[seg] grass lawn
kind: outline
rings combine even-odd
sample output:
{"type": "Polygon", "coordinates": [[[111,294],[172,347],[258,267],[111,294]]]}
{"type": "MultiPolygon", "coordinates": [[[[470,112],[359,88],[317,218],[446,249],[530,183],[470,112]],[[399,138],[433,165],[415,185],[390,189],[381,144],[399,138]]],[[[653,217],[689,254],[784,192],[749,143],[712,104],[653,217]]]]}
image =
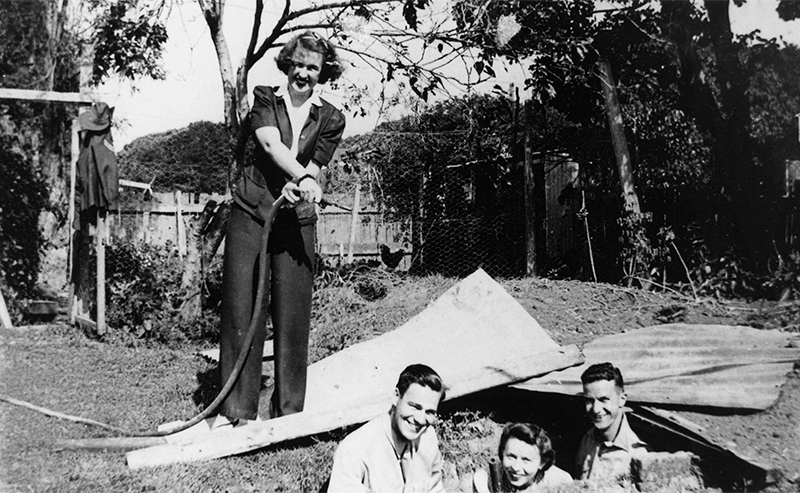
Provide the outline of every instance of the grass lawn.
{"type": "MultiPolygon", "coordinates": [[[[67,414],[81,416],[131,430],[154,430],[159,423],[192,417],[214,398],[218,389],[216,365],[194,354],[214,346],[209,343],[186,343],[171,348],[112,335],[100,343],[64,324],[0,330],[0,394],[67,414]]],[[[317,492],[328,477],[334,449],[348,429],[282,444],[240,456],[202,463],[129,471],[121,452],[56,451],[52,445],[58,439],[114,436],[101,429],[54,418],[0,402],[0,491],[75,492],[213,491],[218,492],[317,492]]],[[[687,308],[682,314],[685,322],[745,324],[769,327],[777,318],[759,317],[757,309],[709,303],[692,303],[651,292],[577,282],[537,280],[509,280],[500,283],[531,313],[559,344],[583,344],[598,336],[658,323],[666,308],[682,302],[687,308]]],[[[353,285],[326,288],[316,292],[310,351],[311,362],[402,325],[458,280],[437,277],[407,278],[386,275],[372,281],[385,284],[387,296],[368,302],[353,285]]],[[[502,402],[512,396],[496,392],[486,399],[463,400],[446,405],[438,429],[445,458],[449,492],[466,487],[470,471],[495,452],[499,427],[508,418],[504,410],[529,406],[516,402],[502,402]]],[[[721,432],[734,440],[738,433],[748,433],[750,446],[769,445],[777,451],[765,458],[783,468],[789,478],[800,474],[800,411],[793,414],[780,406],[796,407],[800,400],[787,394],[771,413],[775,420],[743,419],[721,432]]],[[[265,416],[272,366],[266,363],[261,415],[265,416]]],[[[793,491],[794,483],[788,481],[772,491],[793,491]]],[[[800,395],[796,376],[791,391],[800,395]]]]}

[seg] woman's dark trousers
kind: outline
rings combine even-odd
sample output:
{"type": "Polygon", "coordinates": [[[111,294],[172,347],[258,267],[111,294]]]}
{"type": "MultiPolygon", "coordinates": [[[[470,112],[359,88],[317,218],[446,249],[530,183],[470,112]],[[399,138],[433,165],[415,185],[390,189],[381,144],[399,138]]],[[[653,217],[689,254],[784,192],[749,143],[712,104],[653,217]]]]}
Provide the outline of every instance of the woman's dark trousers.
{"type": "MultiPolygon", "coordinates": [[[[267,280],[269,289],[264,298],[264,308],[257,322],[258,327],[245,364],[235,385],[223,403],[220,413],[229,418],[255,419],[257,415],[262,371],[262,354],[266,333],[267,307],[271,312],[274,334],[275,369],[274,376],[274,388],[270,404],[270,418],[303,411],[305,397],[315,244],[315,224],[286,228],[286,221],[277,220],[269,238],[267,280]]],[[[262,247],[263,222],[253,216],[235,204],[228,221],[223,266],[223,291],[220,340],[220,385],[224,385],[232,371],[249,328],[258,287],[259,265],[262,247]]]]}

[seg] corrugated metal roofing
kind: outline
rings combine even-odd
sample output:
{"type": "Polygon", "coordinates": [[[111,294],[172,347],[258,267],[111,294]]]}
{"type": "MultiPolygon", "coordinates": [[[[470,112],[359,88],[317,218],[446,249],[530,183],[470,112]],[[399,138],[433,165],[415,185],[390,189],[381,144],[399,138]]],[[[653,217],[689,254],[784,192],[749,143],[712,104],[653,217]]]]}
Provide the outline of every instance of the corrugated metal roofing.
{"type": "Polygon", "coordinates": [[[643,328],[625,333],[602,337],[586,345],[583,350],[586,360],[583,365],[532,379],[514,386],[521,389],[577,395],[582,391],[580,376],[591,364],[609,361],[620,369],[624,378],[629,402],[719,407],[750,411],[764,410],[774,402],[786,375],[800,359],[800,348],[787,347],[793,334],[785,332],[760,330],[742,326],[670,324],[643,328]]]}
{"type": "Polygon", "coordinates": [[[245,427],[217,431],[198,438],[187,434],[188,442],[176,435],[173,443],[130,452],[127,456],[128,466],[134,468],[210,459],[241,453],[284,441],[363,422],[389,410],[394,398],[394,389],[399,374],[408,364],[423,363],[435,368],[446,384],[448,399],[515,382],[583,362],[576,346],[560,347],[516,300],[481,269],[452,287],[417,315],[395,330],[349,347],[309,366],[304,412],[259,422],[251,422],[245,427]]]}

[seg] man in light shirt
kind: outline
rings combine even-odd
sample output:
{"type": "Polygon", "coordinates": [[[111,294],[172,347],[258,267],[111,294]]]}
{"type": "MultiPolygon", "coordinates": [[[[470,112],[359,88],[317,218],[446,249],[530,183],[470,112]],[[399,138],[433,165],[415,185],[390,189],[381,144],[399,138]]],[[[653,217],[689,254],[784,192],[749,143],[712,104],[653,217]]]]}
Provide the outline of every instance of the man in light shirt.
{"type": "Polygon", "coordinates": [[[631,459],[647,452],[646,444],[632,430],[625,415],[624,405],[627,399],[620,370],[609,363],[601,363],[590,366],[581,376],[585,411],[592,422],[593,426],[583,437],[576,456],[576,479],[605,482],[612,482],[629,477],[631,459]]]}
{"type": "Polygon", "coordinates": [[[375,492],[382,493],[445,493],[442,481],[442,459],[436,433],[432,426],[436,419],[438,406],[445,396],[445,389],[441,377],[430,367],[420,364],[408,366],[400,375],[395,390],[394,403],[388,412],[373,419],[346,437],[339,445],[334,455],[333,466],[327,493],[375,492]]]}

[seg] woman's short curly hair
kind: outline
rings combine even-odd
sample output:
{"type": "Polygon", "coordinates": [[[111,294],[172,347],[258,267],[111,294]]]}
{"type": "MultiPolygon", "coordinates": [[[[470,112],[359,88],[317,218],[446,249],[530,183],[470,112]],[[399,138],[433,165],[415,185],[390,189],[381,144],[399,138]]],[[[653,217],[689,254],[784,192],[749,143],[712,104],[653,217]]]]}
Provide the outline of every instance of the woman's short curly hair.
{"type": "Polygon", "coordinates": [[[275,58],[278,68],[287,75],[292,63],[292,57],[298,46],[319,53],[323,56],[323,64],[318,82],[323,83],[336,80],[343,73],[344,69],[335,47],[331,42],[323,38],[315,32],[309,30],[295,37],[284,45],[277,57],[275,58]]]}
{"type": "Polygon", "coordinates": [[[538,448],[541,460],[540,464],[540,468],[534,476],[534,483],[538,483],[543,479],[545,471],[547,470],[554,464],[556,455],[551,442],[545,431],[536,425],[528,423],[511,423],[506,425],[502,433],[498,449],[498,454],[501,460],[502,460],[506,444],[510,438],[515,438],[538,448]]]}

